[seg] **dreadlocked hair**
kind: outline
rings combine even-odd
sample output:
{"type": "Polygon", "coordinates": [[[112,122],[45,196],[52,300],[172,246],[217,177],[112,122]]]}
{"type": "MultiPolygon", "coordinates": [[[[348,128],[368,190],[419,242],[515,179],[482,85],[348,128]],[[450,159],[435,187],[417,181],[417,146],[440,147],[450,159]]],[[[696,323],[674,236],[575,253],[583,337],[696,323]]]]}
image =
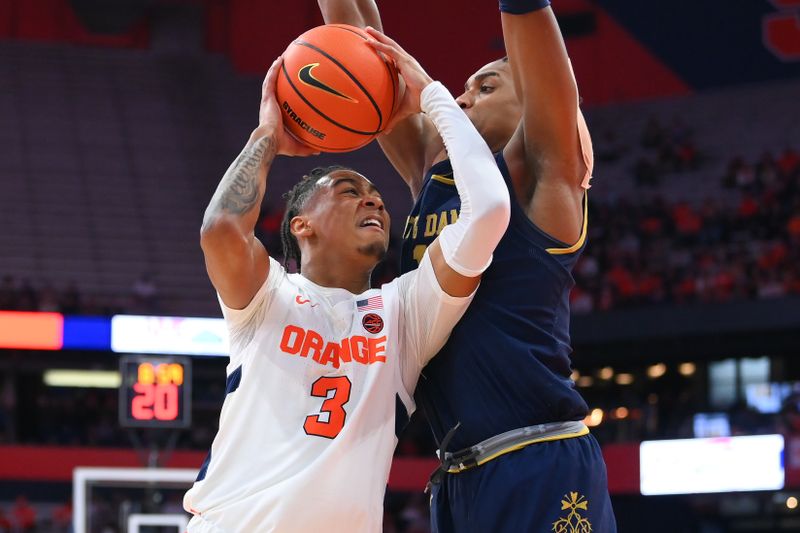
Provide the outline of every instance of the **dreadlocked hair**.
{"type": "Polygon", "coordinates": [[[292,219],[301,213],[307,202],[314,192],[320,179],[335,171],[352,169],[338,165],[314,168],[310,173],[306,175],[287,192],[282,196],[286,201],[286,207],[281,226],[280,234],[284,257],[283,266],[288,269],[290,261],[294,260],[299,272],[301,263],[301,252],[296,237],[292,234],[290,224],[292,219]]]}

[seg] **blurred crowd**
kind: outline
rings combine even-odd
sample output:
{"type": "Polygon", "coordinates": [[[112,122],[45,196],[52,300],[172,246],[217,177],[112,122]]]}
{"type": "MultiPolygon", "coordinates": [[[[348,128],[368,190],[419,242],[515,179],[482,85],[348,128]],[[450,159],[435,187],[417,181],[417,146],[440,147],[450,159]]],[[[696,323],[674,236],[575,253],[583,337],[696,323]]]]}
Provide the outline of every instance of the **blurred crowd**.
{"type": "Polygon", "coordinates": [[[787,149],[777,158],[767,151],[754,165],[735,157],[722,180],[722,185],[735,190],[738,201],[732,204],[708,197],[696,205],[682,200],[671,204],[659,197],[641,200],[622,198],[610,203],[589,203],[590,242],[575,270],[576,287],[571,295],[573,313],[583,313],[658,304],[687,304],[775,298],[800,292],[800,158],[794,150],[787,149]]]}
{"type": "Polygon", "coordinates": [[[109,316],[124,313],[158,313],[160,308],[159,301],[159,290],[153,275],[144,272],[132,285],[128,294],[114,295],[95,295],[85,294],[74,280],[63,286],[57,286],[47,280],[35,282],[28,278],[19,278],[6,274],[0,280],[0,310],[51,312],[57,312],[69,315],[109,316]]]}
{"type": "MultiPolygon", "coordinates": [[[[679,116],[674,116],[669,125],[664,125],[656,116],[650,116],[641,133],[637,153],[639,154],[631,170],[634,181],[640,187],[657,187],[663,184],[665,176],[671,173],[695,170],[701,167],[704,157],[696,146],[693,129],[679,116]]],[[[596,167],[601,170],[603,163],[614,163],[631,151],[632,147],[623,143],[613,129],[608,129],[597,135],[595,148],[596,167]]]]}
{"type": "Polygon", "coordinates": [[[0,505],[0,533],[32,533],[44,531],[55,533],[68,533],[71,529],[71,509],[68,503],[54,506],[50,506],[49,512],[45,513],[30,502],[26,496],[20,495],[14,501],[6,507],[0,505]]]}

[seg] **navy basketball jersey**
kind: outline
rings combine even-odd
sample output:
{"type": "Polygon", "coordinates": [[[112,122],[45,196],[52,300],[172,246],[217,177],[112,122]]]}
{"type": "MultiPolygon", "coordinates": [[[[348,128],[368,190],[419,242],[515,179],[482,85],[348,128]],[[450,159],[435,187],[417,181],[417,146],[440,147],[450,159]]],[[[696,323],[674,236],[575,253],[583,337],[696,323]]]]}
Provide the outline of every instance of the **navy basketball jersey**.
{"type": "MultiPolygon", "coordinates": [[[[511,217],[508,229],[494,252],[492,264],[483,275],[476,297],[444,347],[423,370],[415,394],[418,405],[424,407],[438,443],[459,421],[461,425],[453,436],[447,451],[462,449],[505,431],[541,423],[583,419],[589,409],[570,378],[569,293],[574,284],[571,270],[584,245],[586,230],[586,210],[581,240],[572,247],[545,234],[532,223],[516,200],[505,160],[500,152],[496,159],[511,194],[511,217]]],[[[415,269],[426,248],[445,226],[457,220],[460,204],[449,160],[433,165],[426,176],[422,190],[407,220],[402,248],[401,267],[403,272],[415,269]]]]}

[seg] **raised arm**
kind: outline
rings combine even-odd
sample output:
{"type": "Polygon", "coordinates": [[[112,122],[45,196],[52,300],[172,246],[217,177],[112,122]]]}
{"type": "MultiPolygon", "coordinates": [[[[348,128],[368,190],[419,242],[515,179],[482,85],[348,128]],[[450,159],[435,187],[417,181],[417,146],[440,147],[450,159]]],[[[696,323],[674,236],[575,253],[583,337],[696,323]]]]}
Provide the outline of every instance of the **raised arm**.
{"type": "Polygon", "coordinates": [[[324,20],[326,24],[347,24],[358,27],[363,28],[370,26],[382,32],[382,26],[379,12],[375,0],[318,0],[318,4],[324,20]]]}
{"type": "Polygon", "coordinates": [[[489,147],[447,90],[441,83],[433,82],[413,57],[409,55],[393,40],[372,29],[367,31],[374,39],[371,44],[394,59],[400,73],[406,81],[409,110],[414,103],[434,124],[445,144],[453,167],[455,182],[461,203],[461,207],[458,220],[444,229],[427,250],[438,282],[442,290],[452,296],[468,296],[477,288],[481,274],[490,264],[493,252],[508,227],[510,215],[510,202],[509,193],[489,147]]]}
{"type": "MultiPolygon", "coordinates": [[[[410,188],[415,199],[421,187],[425,171],[432,165],[433,159],[441,150],[441,142],[438,138],[435,127],[421,113],[405,114],[403,119],[392,124],[391,131],[378,136],[378,142],[388,159],[410,188]]],[[[370,27],[383,31],[379,12],[375,0],[317,0],[325,23],[343,23],[363,28],[370,27]]]]}
{"type": "Polygon", "coordinates": [[[265,191],[267,174],[276,155],[280,153],[288,155],[309,155],[312,151],[300,144],[284,132],[280,110],[275,99],[275,84],[281,61],[279,57],[271,66],[263,83],[258,126],[251,134],[243,150],[224,174],[205,212],[202,226],[200,243],[204,254],[207,271],[212,283],[227,307],[241,309],[247,306],[267,277],[269,267],[268,252],[255,236],[254,232],[265,191]]]}
{"type": "Polygon", "coordinates": [[[567,52],[554,14],[547,0],[501,0],[500,5],[504,39],[517,94],[523,106],[523,118],[520,127],[503,152],[516,182],[525,184],[525,189],[533,192],[527,205],[529,216],[536,225],[554,238],[570,245],[580,240],[583,223],[583,185],[588,186],[587,171],[591,171],[590,141],[583,125],[587,155],[585,160],[581,146],[579,132],[578,90],[567,52]]]}

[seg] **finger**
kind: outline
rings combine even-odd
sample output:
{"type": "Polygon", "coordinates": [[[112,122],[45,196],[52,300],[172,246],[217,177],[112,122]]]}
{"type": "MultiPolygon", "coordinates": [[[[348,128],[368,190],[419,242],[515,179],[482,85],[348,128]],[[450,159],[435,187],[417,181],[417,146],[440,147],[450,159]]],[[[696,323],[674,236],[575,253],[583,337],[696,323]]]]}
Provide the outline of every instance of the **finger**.
{"type": "Polygon", "coordinates": [[[286,145],[291,155],[307,156],[312,155],[318,155],[321,153],[318,148],[315,148],[308,145],[299,140],[284,127],[284,132],[283,141],[286,145]]]}
{"type": "Polygon", "coordinates": [[[290,143],[292,147],[293,152],[299,155],[317,155],[320,153],[319,149],[310,146],[294,138],[291,138],[290,143]]]}
{"type": "Polygon", "coordinates": [[[370,26],[366,26],[365,30],[370,36],[379,41],[387,43],[392,40],[387,35],[380,31],[370,26]]]}
{"type": "Polygon", "coordinates": [[[321,154],[321,152],[317,150],[307,147],[301,147],[292,150],[291,156],[307,157],[308,156],[317,156],[321,154]]]}
{"type": "Polygon", "coordinates": [[[400,53],[397,49],[391,46],[369,38],[366,42],[375,49],[386,54],[395,59],[399,57],[400,53]]]}
{"type": "Polygon", "coordinates": [[[365,28],[365,32],[373,36],[379,36],[384,35],[383,33],[371,26],[366,26],[365,28]]]}
{"type": "Polygon", "coordinates": [[[282,63],[282,56],[279,56],[272,64],[269,69],[262,85],[262,96],[265,97],[274,93],[277,82],[277,79],[280,67],[282,63]]]}
{"type": "Polygon", "coordinates": [[[402,47],[394,40],[383,33],[373,28],[368,26],[365,31],[376,40],[384,44],[395,47],[399,50],[404,51],[402,47]]]}
{"type": "Polygon", "coordinates": [[[282,56],[278,56],[273,63],[268,71],[265,81],[266,85],[271,88],[275,88],[277,78],[282,64],[282,56]]]}
{"type": "Polygon", "coordinates": [[[290,157],[302,157],[315,156],[320,155],[320,152],[311,150],[312,149],[305,149],[291,150],[286,153],[281,154],[286,155],[290,157]]]}
{"type": "Polygon", "coordinates": [[[273,62],[273,63],[268,70],[262,83],[262,91],[268,85],[268,81],[271,71],[272,73],[273,68],[278,60],[277,57],[273,62]]]}

